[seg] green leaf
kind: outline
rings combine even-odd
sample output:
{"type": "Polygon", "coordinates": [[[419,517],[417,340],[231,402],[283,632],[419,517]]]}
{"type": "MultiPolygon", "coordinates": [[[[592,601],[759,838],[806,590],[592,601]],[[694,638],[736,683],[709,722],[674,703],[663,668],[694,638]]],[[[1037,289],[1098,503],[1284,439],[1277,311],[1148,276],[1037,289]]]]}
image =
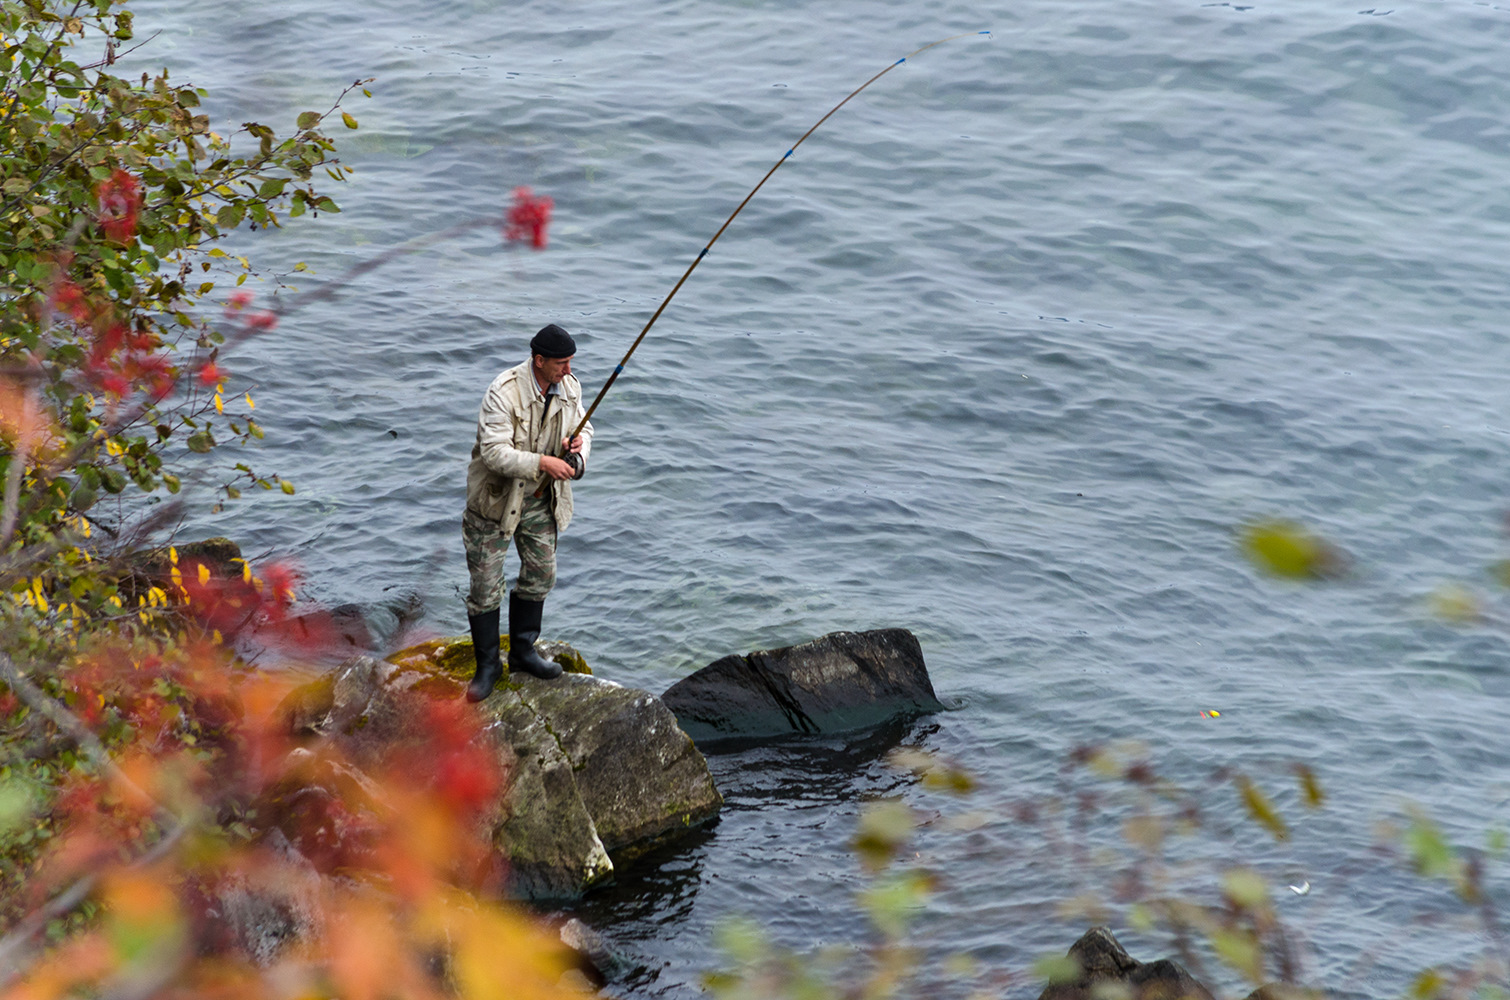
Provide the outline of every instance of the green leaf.
{"type": "Polygon", "coordinates": [[[282,480],[280,483],[280,487],[283,493],[289,495],[295,495],[295,488],[294,484],[287,480],[282,480]]]}
{"type": "Polygon", "coordinates": [[[312,129],[319,124],[321,117],[319,113],[312,111],[307,111],[298,115],[297,120],[297,128],[302,131],[312,129]]]}
{"type": "Polygon", "coordinates": [[[915,826],[915,818],[911,809],[905,803],[894,800],[880,800],[869,804],[861,816],[857,833],[852,845],[864,865],[871,870],[884,869],[910,837],[915,826]]]}
{"type": "Polygon", "coordinates": [[[84,512],[92,508],[98,500],[98,492],[81,482],[73,491],[70,498],[70,505],[75,511],[84,512]]]}
{"type": "Polygon", "coordinates": [[[900,938],[905,932],[913,916],[922,909],[934,885],[933,879],[925,873],[913,871],[882,880],[861,894],[860,901],[875,928],[884,936],[894,940],[900,938]]]}
{"type": "Polygon", "coordinates": [[[1033,972],[1049,984],[1066,984],[1076,982],[1082,975],[1082,968],[1075,959],[1067,956],[1046,956],[1036,961],[1033,966],[1033,972]]]}
{"type": "Polygon", "coordinates": [[[1263,952],[1257,939],[1251,932],[1242,930],[1221,930],[1211,935],[1211,945],[1220,958],[1243,975],[1251,982],[1258,984],[1263,981],[1263,952]]]}
{"type": "Polygon", "coordinates": [[[1491,574],[1500,585],[1505,587],[1510,588],[1510,559],[1505,560],[1500,560],[1491,565],[1490,570],[1491,574]]]}
{"type": "Polygon", "coordinates": [[[1459,863],[1455,853],[1444,837],[1440,829],[1423,814],[1416,814],[1405,836],[1405,845],[1416,871],[1426,877],[1454,877],[1458,874],[1459,863]]]}
{"type": "Polygon", "coordinates": [[[181,488],[181,482],[178,477],[170,474],[163,474],[162,478],[163,482],[170,494],[177,494],[181,488]]]}
{"type": "Polygon", "coordinates": [[[0,835],[25,826],[32,819],[37,807],[35,798],[28,788],[17,779],[11,778],[0,784],[0,835]]]}
{"type": "Polygon", "coordinates": [[[342,114],[342,118],[345,125],[348,129],[357,129],[359,126],[357,119],[350,114],[343,111],[342,114]]]}
{"type": "Polygon", "coordinates": [[[1254,909],[1264,906],[1268,900],[1268,890],[1263,878],[1251,869],[1234,869],[1223,874],[1223,893],[1230,901],[1241,908],[1254,909]]]}

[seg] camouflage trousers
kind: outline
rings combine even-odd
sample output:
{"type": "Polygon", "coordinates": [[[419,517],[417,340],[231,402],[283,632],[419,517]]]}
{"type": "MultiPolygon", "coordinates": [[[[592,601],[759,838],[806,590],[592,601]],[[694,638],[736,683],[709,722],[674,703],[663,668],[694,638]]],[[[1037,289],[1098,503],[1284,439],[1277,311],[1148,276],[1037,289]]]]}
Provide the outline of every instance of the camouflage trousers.
{"type": "MultiPolygon", "coordinates": [[[[555,584],[557,529],[548,498],[539,499],[526,495],[512,540],[517,548],[520,564],[515,590],[523,600],[543,601],[555,584]]],[[[476,615],[497,609],[501,604],[505,580],[505,558],[510,540],[498,524],[467,510],[463,518],[463,539],[470,579],[470,588],[465,602],[469,615],[476,615]]]]}

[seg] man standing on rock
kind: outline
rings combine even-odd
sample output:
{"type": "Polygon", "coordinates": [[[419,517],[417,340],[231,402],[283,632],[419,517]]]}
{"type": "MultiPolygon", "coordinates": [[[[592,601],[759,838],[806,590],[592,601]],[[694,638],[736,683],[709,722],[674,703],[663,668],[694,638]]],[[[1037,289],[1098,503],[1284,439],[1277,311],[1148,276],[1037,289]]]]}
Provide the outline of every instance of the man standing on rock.
{"type": "Polygon", "coordinates": [[[503,673],[500,655],[500,606],[504,581],[504,561],[510,539],[514,541],[521,562],[516,584],[509,596],[509,667],[547,680],[561,675],[560,665],[542,658],[533,646],[540,632],[544,600],[556,581],[556,536],[569,525],[573,511],[571,481],[584,476],[593,430],[589,423],[577,438],[566,437],[584,417],[580,384],[569,367],[577,348],[568,332],[553,323],[540,330],[530,342],[531,359],[498,375],[488,387],[479,413],[476,439],[468,470],[463,535],[471,585],[466,602],[477,667],[467,691],[467,700],[478,703],[490,694],[503,673]]]}

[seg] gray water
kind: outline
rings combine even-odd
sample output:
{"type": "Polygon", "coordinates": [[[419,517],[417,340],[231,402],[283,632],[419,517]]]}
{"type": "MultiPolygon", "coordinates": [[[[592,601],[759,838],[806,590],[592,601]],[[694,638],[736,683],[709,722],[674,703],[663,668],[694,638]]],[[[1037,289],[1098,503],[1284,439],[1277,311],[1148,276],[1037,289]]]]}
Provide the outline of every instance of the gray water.
{"type": "MultiPolygon", "coordinates": [[[[989,29],[910,59],[834,117],[782,168],[695,273],[606,401],[547,614],[547,632],[577,644],[602,676],[657,692],[718,656],[841,630],[903,625],[919,635],[939,694],[957,710],[847,748],[843,739],[713,760],[730,802],[721,826],[585,903],[581,913],[642,966],[613,985],[621,996],[694,997],[720,922],[743,913],[798,950],[864,937],[850,898],[863,881],[847,844],[865,796],[898,793],[923,810],[979,810],[985,824],[970,834],[925,830],[914,860],[947,876],[916,934],[931,958],[963,952],[1028,996],[1032,960],[1065,949],[1086,923],[1054,916],[1054,901],[1104,885],[1057,858],[1010,816],[1012,802],[1053,797],[1070,750],[1103,740],[1140,740],[1158,767],[1190,783],[1227,764],[1254,774],[1298,827],[1284,846],[1241,824],[1235,795],[1213,786],[1207,812],[1229,841],[1183,848],[1193,860],[1231,853],[1314,890],[1276,904],[1306,942],[1311,978],[1347,997],[1397,994],[1421,966],[1466,957],[1482,944],[1474,930],[1417,918],[1451,903],[1444,890],[1369,856],[1378,824],[1416,803],[1468,846],[1505,821],[1510,781],[1506,606],[1487,569],[1505,554],[1507,244],[1510,240],[1510,7],[1456,0],[1368,8],[1329,2],[785,2],[409,3],[145,3],[137,26],[164,33],[133,58],[211,89],[207,108],[221,132],[254,118],[284,129],[356,78],[375,77],[372,99],[349,102],[363,128],[336,136],[354,173],[338,214],[236,239],[270,275],[308,261],[306,289],[401,241],[498,210],[520,183],[556,199],[550,249],[533,254],[485,232],[389,266],[228,358],[232,392],[251,387],[268,433],[255,464],[296,482],[297,496],[257,495],[212,516],[201,492],[188,530],[230,534],[249,552],[297,559],[311,600],[372,606],[418,594],[430,629],[463,631],[462,480],[481,391],[547,321],[577,335],[577,371],[593,393],[661,297],[759,175],[842,95],[904,53],[945,35],[989,29]],[[1299,587],[1260,576],[1237,548],[1241,525],[1271,515],[1303,521],[1348,552],[1354,573],[1341,583],[1299,587]],[[964,807],[943,802],[875,761],[893,743],[914,743],[964,762],[983,787],[964,807]],[[1491,619],[1453,627],[1432,617],[1426,597],[1453,582],[1482,594],[1491,619]],[[1314,765],[1331,797],[1324,813],[1306,818],[1285,767],[1296,758],[1314,765]]],[[[1140,958],[1165,954],[1168,940],[1131,931],[1117,910],[1112,923],[1140,958]]]]}

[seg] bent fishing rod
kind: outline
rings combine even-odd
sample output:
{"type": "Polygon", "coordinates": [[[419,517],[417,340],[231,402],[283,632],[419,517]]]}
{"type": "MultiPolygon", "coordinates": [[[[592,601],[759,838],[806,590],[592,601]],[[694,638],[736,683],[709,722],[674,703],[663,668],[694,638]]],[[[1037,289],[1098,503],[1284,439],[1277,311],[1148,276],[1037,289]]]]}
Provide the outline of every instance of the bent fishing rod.
{"type": "Polygon", "coordinates": [[[971,35],[991,37],[989,30],[962,33],[927,44],[900,58],[877,73],[853,91],[831,109],[800,137],[768,171],[739,204],[688,266],[685,271],[651,316],[604,384],[581,420],[567,440],[578,437],[649,331],[712,247],[770,178],[795,152],[798,147],[833,115],[877,80],[916,55],[953,40],[971,35]]]}

